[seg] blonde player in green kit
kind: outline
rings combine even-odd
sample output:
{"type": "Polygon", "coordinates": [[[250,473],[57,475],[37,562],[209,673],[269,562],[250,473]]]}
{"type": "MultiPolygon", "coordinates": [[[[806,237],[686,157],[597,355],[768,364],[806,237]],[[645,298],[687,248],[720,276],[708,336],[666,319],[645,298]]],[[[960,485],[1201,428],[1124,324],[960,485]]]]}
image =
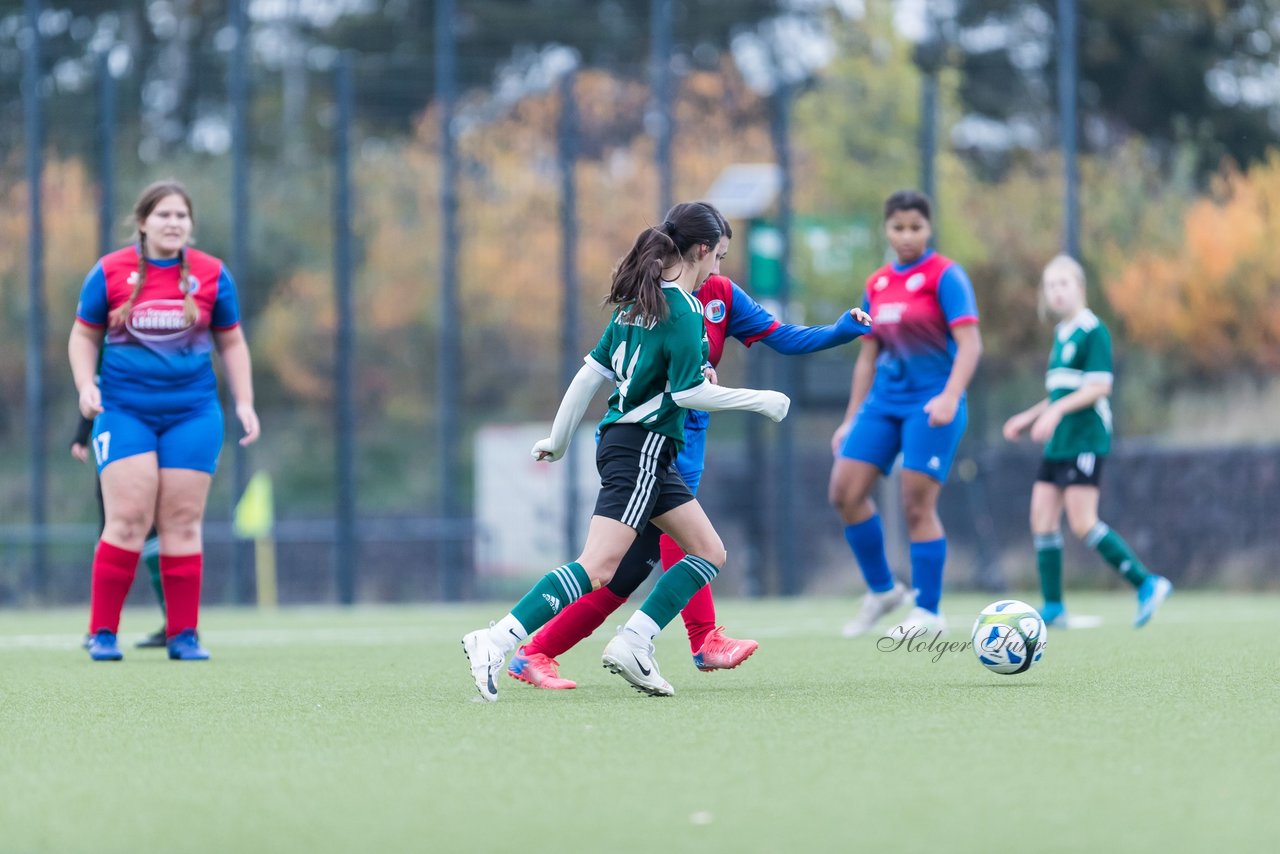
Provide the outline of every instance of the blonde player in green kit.
{"type": "Polygon", "coordinates": [[[707,278],[728,249],[723,217],[708,203],[684,203],[671,208],[664,222],[641,233],[614,273],[607,303],[614,307],[612,318],[563,398],[548,438],[539,441],[531,451],[537,460],[560,460],[597,387],[607,380],[614,386],[606,415],[600,423],[596,457],[601,487],[582,554],[548,573],[496,624],[466,634],[462,641],[477,690],[485,701],[497,701],[497,684],[507,657],[523,640],[579,597],[609,582],[640,530],[651,521],[678,543],[687,555],[663,574],[646,600],[604,649],[603,664],[645,694],[670,697],[675,691],[658,672],[652,641],[698,590],[713,579],[727,559],[722,541],[673,464],[683,443],[686,409],[755,411],[780,422],[789,409],[790,399],[778,392],[723,388],[708,382],[702,373],[708,351],[701,303],[691,295],[707,278]]]}
{"type": "Polygon", "coordinates": [[[1124,539],[1098,518],[1099,486],[1104,461],[1111,448],[1112,421],[1109,400],[1113,385],[1111,339],[1107,328],[1087,306],[1084,269],[1072,258],[1061,254],[1050,261],[1042,276],[1042,309],[1058,319],[1046,377],[1047,398],[1007,420],[1002,433],[1010,442],[1029,429],[1032,440],[1045,444],[1044,456],[1031,497],[1031,523],[1044,602],[1041,614],[1047,626],[1069,626],[1062,595],[1062,540],[1060,522],[1064,509],[1072,532],[1102,556],[1137,591],[1138,605],[1135,628],[1146,624],[1173,588],[1168,579],[1149,572],[1124,539]]]}

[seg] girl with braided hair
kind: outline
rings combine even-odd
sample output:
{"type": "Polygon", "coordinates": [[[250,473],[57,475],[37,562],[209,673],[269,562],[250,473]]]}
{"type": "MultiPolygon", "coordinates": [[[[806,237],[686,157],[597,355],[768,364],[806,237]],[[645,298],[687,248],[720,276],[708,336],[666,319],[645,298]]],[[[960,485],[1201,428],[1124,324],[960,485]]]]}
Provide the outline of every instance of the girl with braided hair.
{"type": "Polygon", "coordinates": [[[117,637],[121,613],[148,531],[154,523],[160,540],[160,572],[167,607],[166,630],[169,658],[177,660],[207,660],[197,634],[202,564],[202,524],[208,493],[223,439],[223,420],[210,353],[219,351],[243,432],[242,446],[255,441],[260,431],[254,404],[250,355],[240,322],[235,283],[220,260],[190,247],[194,210],[188,192],[178,182],[162,181],[146,187],[133,209],[137,242],[101,258],[85,280],[67,348],[82,415],[94,419],[92,443],[101,482],[106,520],[93,560],[89,654],[96,662],[122,659],[117,637]]]}

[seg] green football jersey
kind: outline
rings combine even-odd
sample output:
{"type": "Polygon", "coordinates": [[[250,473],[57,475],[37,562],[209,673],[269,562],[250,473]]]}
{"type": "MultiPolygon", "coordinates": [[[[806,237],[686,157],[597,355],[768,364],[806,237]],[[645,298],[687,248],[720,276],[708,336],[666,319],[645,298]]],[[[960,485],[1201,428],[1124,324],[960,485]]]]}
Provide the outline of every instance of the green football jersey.
{"type": "Polygon", "coordinates": [[[701,303],[676,284],[664,283],[662,287],[670,310],[667,321],[657,324],[642,318],[637,321],[620,309],[615,311],[599,342],[584,361],[616,384],[609,401],[609,410],[598,426],[602,430],[615,423],[639,424],[654,432],[670,437],[682,449],[684,442],[685,410],[675,403],[675,399],[705,382],[702,371],[709,353],[701,303]]]}
{"type": "MultiPolygon", "coordinates": [[[[1059,400],[1090,382],[1109,382],[1113,379],[1111,338],[1108,330],[1092,311],[1085,309],[1073,319],[1059,324],[1056,328],[1046,376],[1046,388],[1050,402],[1059,400]]],[[[1082,454],[1106,455],[1111,450],[1112,416],[1108,397],[1102,397],[1091,407],[1065,415],[1045,448],[1044,458],[1055,460],[1071,460],[1082,454]]]]}

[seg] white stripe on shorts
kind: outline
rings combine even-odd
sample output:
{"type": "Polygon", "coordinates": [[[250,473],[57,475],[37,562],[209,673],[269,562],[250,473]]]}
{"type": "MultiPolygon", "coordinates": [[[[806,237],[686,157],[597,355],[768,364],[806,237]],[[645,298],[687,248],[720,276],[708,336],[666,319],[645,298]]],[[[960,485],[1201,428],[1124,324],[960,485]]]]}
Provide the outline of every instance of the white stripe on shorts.
{"type": "Polygon", "coordinates": [[[638,477],[632,494],[623,515],[622,522],[634,528],[639,528],[642,521],[644,512],[656,481],[657,457],[662,448],[666,437],[651,431],[646,438],[641,450],[638,477]]]}

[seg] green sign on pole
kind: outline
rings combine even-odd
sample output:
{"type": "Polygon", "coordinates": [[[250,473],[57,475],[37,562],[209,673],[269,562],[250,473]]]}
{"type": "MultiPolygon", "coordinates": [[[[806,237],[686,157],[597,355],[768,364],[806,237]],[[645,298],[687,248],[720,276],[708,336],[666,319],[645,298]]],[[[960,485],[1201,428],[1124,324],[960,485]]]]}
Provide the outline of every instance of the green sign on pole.
{"type": "MultiPolygon", "coordinates": [[[[847,301],[852,290],[859,290],[866,275],[880,263],[877,259],[874,227],[866,217],[848,218],[797,216],[792,237],[792,289],[797,298],[803,293],[805,299],[831,300],[839,304],[847,301]]],[[[752,220],[748,227],[748,286],[758,299],[777,298],[781,282],[782,234],[776,226],[763,220],[752,220]]]]}
{"type": "Polygon", "coordinates": [[[756,298],[773,298],[777,296],[781,287],[782,271],[781,263],[782,249],[782,232],[772,225],[754,220],[749,226],[748,239],[748,263],[749,285],[756,298]]]}

